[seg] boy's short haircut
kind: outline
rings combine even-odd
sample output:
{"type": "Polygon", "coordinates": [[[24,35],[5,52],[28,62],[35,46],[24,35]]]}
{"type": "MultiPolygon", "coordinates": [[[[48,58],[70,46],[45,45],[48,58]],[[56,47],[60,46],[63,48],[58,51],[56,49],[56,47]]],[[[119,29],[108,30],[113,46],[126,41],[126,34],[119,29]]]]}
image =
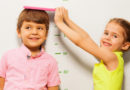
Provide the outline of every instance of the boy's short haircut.
{"type": "Polygon", "coordinates": [[[45,24],[46,28],[47,31],[49,28],[49,17],[47,13],[43,10],[36,10],[28,9],[24,9],[20,14],[18,19],[17,26],[17,30],[20,30],[22,25],[24,21],[34,22],[40,24],[45,24]]]}

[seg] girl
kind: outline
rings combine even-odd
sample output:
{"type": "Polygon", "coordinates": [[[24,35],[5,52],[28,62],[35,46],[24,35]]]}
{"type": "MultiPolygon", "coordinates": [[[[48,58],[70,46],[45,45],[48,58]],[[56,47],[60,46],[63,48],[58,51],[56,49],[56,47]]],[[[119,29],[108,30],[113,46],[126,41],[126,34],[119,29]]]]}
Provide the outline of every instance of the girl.
{"type": "Polygon", "coordinates": [[[95,64],[93,72],[93,78],[94,86],[94,90],[121,90],[123,78],[124,64],[123,58],[122,56],[123,52],[121,51],[124,51],[128,49],[130,45],[130,23],[124,19],[118,18],[111,19],[106,26],[106,27],[100,41],[100,47],[96,44],[88,34],[87,32],[86,32],[72,21],[70,19],[68,16],[68,11],[63,7],[56,9],[55,18],[55,22],[58,28],[74,43],[78,46],[91,54],[100,60],[100,63],[96,64],[95,64]]]}

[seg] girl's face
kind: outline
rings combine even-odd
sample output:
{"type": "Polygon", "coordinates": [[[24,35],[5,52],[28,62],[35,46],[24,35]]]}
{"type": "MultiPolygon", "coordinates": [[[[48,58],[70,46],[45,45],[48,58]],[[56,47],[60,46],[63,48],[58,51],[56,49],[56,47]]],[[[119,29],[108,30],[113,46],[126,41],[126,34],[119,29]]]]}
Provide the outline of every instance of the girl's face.
{"type": "Polygon", "coordinates": [[[108,23],[101,38],[100,43],[101,47],[107,48],[108,49],[112,51],[118,51],[123,50],[124,45],[125,41],[125,36],[126,34],[124,29],[118,24],[114,22],[109,22],[111,23],[108,23]]]}

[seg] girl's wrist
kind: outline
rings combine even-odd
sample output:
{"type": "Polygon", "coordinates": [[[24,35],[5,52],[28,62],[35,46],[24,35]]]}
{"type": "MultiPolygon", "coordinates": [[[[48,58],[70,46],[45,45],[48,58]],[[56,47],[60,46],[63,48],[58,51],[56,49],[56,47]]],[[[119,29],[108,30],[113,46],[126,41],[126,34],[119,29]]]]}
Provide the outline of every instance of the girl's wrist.
{"type": "Polygon", "coordinates": [[[58,21],[54,23],[58,26],[58,27],[62,25],[63,23],[63,21],[58,21]]]}
{"type": "Polygon", "coordinates": [[[65,17],[65,22],[69,22],[72,21],[68,18],[70,17],[66,18],[65,17]]]}

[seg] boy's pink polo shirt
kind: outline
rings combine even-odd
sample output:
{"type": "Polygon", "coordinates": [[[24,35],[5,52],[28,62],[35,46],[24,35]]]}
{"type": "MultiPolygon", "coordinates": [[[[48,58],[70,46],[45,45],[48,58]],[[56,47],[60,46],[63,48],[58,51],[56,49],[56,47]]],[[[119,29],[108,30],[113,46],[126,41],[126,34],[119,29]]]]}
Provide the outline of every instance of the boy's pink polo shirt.
{"type": "Polygon", "coordinates": [[[56,60],[53,57],[42,50],[36,57],[30,57],[31,54],[29,50],[23,44],[20,48],[8,51],[9,52],[5,53],[0,61],[0,77],[6,78],[5,79],[5,83],[4,90],[47,90],[47,86],[48,87],[56,86],[60,84],[60,80],[58,72],[58,68],[56,60]]]}

